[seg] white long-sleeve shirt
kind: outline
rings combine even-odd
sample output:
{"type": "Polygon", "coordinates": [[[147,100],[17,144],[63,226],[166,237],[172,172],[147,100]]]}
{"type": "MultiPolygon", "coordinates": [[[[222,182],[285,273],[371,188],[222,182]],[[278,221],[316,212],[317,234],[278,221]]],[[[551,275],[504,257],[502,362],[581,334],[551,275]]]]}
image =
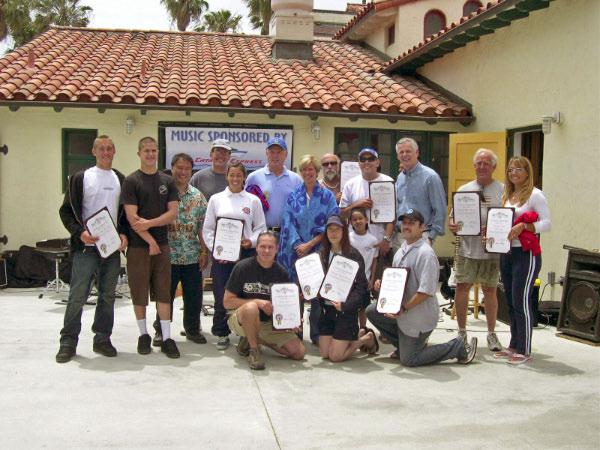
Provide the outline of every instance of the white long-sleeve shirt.
{"type": "MultiPolygon", "coordinates": [[[[547,232],[551,230],[551,219],[549,205],[542,191],[534,187],[534,188],[528,200],[522,206],[518,206],[518,203],[514,205],[508,200],[506,202],[504,206],[515,208],[514,218],[515,220],[521,215],[526,212],[536,212],[538,215],[538,221],[532,224],[535,226],[535,233],[547,232]]],[[[521,244],[518,238],[511,241],[511,245],[514,247],[521,247],[521,244]]]]}
{"type": "Polygon", "coordinates": [[[205,242],[208,248],[212,250],[216,226],[216,222],[219,217],[223,217],[240,220],[244,221],[243,238],[250,239],[252,243],[252,247],[256,247],[256,243],[258,236],[261,232],[266,230],[265,216],[259,198],[243,190],[238,193],[232,193],[228,187],[225,190],[212,196],[209,201],[206,213],[202,235],[205,242]]]}

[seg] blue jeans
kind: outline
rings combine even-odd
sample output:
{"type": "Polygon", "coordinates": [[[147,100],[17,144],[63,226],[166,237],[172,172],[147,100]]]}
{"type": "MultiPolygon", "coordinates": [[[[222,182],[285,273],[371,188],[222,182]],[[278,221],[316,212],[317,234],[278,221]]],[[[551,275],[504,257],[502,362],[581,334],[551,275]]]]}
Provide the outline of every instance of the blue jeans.
{"type": "MultiPolygon", "coordinates": [[[[223,337],[229,336],[231,332],[227,322],[228,319],[227,312],[223,304],[224,293],[227,282],[235,265],[234,263],[223,263],[213,260],[212,271],[212,284],[214,299],[214,310],[213,323],[211,332],[214,336],[223,337]]],[[[241,250],[240,260],[253,256],[257,253],[254,248],[241,250]]]]}
{"type": "Polygon", "coordinates": [[[114,311],[115,291],[120,269],[120,252],[115,252],[109,258],[102,260],[95,249],[87,248],[83,251],[77,251],[74,256],[69,296],[64,318],[64,326],[60,333],[60,345],[75,348],[77,347],[79,334],[81,330],[81,319],[83,307],[89,295],[91,284],[94,274],[96,274],[98,296],[92,330],[95,334],[93,342],[98,343],[110,340],[114,322],[114,311]]]}
{"type": "Polygon", "coordinates": [[[412,367],[435,364],[449,359],[458,358],[462,359],[467,357],[467,351],[461,338],[456,338],[444,344],[430,345],[426,345],[427,340],[433,330],[421,334],[417,337],[412,337],[405,334],[398,328],[397,321],[381,314],[376,311],[376,304],[371,304],[366,310],[367,316],[369,320],[381,333],[386,338],[398,349],[400,361],[404,366],[412,367]]]}
{"type": "MultiPolygon", "coordinates": [[[[199,263],[184,265],[171,264],[171,285],[170,289],[171,307],[171,322],[173,317],[173,304],[177,286],[181,281],[184,308],[183,315],[183,321],[184,329],[188,335],[198,335],[200,326],[200,315],[202,307],[203,298],[202,281],[202,273],[199,269],[199,263]]],[[[155,323],[153,325],[156,333],[161,334],[160,319],[157,312],[155,323]]]]}

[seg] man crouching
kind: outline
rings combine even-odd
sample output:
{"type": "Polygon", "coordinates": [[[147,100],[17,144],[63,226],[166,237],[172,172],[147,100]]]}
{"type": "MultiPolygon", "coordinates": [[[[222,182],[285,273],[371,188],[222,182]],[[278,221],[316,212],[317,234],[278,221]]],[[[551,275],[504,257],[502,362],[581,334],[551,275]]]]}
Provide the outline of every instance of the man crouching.
{"type": "Polygon", "coordinates": [[[224,306],[229,310],[234,310],[227,321],[231,330],[240,336],[237,350],[240,355],[248,357],[250,368],[256,370],[263,370],[265,365],[259,344],[266,345],[281,354],[295,360],[301,360],[305,355],[306,349],[295,333],[300,330],[281,331],[273,329],[271,316],[273,309],[270,299],[269,284],[289,282],[287,271],[275,260],[278,250],[278,235],[271,231],[265,231],[258,236],[256,248],[257,256],[245,259],[236,264],[227,283],[224,298],[224,306]]]}

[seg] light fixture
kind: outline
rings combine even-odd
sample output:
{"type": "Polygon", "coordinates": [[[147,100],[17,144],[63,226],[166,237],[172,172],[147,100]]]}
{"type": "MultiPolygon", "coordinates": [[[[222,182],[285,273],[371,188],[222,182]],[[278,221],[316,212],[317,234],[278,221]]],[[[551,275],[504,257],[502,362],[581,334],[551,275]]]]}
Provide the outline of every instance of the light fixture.
{"type": "Polygon", "coordinates": [[[126,132],[127,135],[131,135],[135,126],[135,119],[132,117],[128,117],[125,122],[126,132]]]}
{"type": "Polygon", "coordinates": [[[554,112],[551,114],[542,116],[542,130],[544,134],[550,134],[551,132],[551,124],[553,123],[560,124],[562,121],[562,114],[559,112],[554,112]]]}
{"type": "Polygon", "coordinates": [[[315,140],[319,140],[321,136],[321,129],[319,124],[314,124],[311,126],[311,130],[313,135],[313,139],[315,140]]]}

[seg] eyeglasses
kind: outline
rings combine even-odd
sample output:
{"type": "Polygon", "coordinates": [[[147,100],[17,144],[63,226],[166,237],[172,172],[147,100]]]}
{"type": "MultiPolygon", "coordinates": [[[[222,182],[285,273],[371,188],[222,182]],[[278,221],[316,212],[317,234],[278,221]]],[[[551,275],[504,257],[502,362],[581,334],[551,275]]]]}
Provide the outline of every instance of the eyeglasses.
{"type": "Polygon", "coordinates": [[[509,173],[515,172],[518,173],[522,173],[524,169],[522,168],[508,168],[507,171],[509,173]]]}
{"type": "Polygon", "coordinates": [[[258,234],[257,241],[258,243],[258,238],[259,238],[264,235],[269,235],[273,236],[276,240],[278,243],[280,239],[280,233],[272,230],[266,230],[264,231],[263,231],[258,234]]]}
{"type": "Polygon", "coordinates": [[[323,167],[336,166],[338,165],[337,161],[333,161],[331,162],[323,162],[322,165],[323,167]]]}
{"type": "Polygon", "coordinates": [[[359,158],[359,160],[361,163],[372,162],[373,162],[377,159],[373,158],[359,158]]]}

